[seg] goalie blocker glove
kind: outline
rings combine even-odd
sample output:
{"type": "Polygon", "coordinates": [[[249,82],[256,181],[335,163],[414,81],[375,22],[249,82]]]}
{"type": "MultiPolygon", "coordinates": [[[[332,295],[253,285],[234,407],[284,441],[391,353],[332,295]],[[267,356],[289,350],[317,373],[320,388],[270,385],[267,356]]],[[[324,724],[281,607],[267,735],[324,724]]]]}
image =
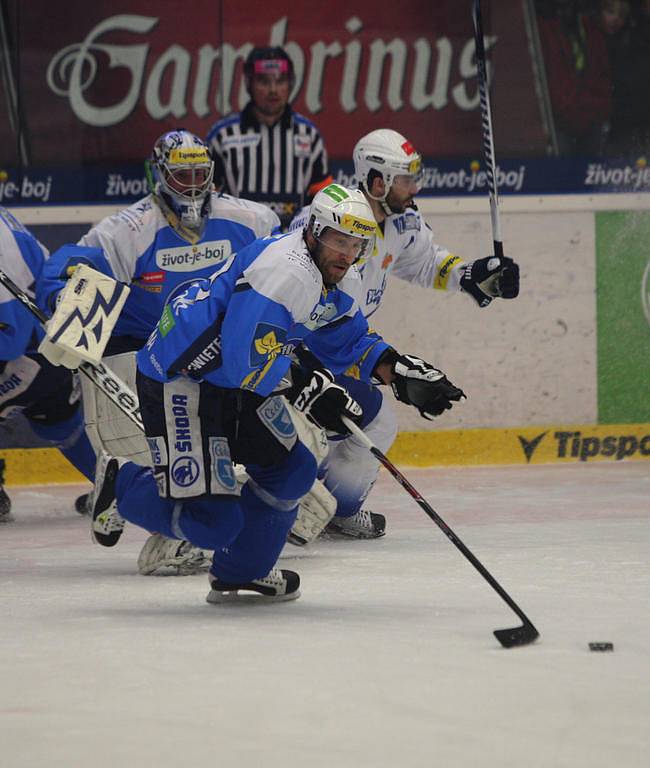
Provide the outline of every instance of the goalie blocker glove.
{"type": "Polygon", "coordinates": [[[422,416],[429,420],[440,415],[446,410],[451,409],[454,402],[466,397],[463,391],[451,383],[441,371],[419,358],[409,355],[400,355],[393,349],[388,349],[378,363],[389,363],[395,376],[391,384],[396,400],[416,407],[422,416]]]}
{"type": "Polygon", "coordinates": [[[506,257],[501,258],[494,256],[490,256],[470,262],[465,266],[463,275],[460,280],[460,288],[471,295],[480,307],[487,307],[494,298],[512,299],[517,297],[519,293],[519,265],[513,260],[506,257]]]}
{"type": "Polygon", "coordinates": [[[283,392],[291,404],[299,411],[303,413],[310,422],[327,430],[345,435],[350,433],[340,417],[345,416],[357,424],[361,424],[362,410],[360,406],[349,394],[344,388],[334,382],[334,376],[330,371],[323,369],[309,371],[293,366],[292,373],[293,387],[283,392]]]}

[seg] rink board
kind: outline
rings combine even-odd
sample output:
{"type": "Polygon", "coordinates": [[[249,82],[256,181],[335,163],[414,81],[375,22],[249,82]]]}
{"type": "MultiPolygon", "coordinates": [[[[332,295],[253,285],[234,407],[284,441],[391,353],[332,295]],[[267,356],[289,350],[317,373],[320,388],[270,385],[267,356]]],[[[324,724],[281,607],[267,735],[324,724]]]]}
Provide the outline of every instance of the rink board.
{"type": "MultiPolygon", "coordinates": [[[[645,460],[650,460],[650,423],[639,424],[587,425],[568,425],[497,429],[440,430],[433,432],[401,432],[388,456],[398,465],[420,467],[478,465],[503,465],[645,460]]],[[[49,483],[81,482],[85,479],[74,469],[56,449],[10,449],[2,453],[6,463],[6,485],[27,485],[49,483]]]]}

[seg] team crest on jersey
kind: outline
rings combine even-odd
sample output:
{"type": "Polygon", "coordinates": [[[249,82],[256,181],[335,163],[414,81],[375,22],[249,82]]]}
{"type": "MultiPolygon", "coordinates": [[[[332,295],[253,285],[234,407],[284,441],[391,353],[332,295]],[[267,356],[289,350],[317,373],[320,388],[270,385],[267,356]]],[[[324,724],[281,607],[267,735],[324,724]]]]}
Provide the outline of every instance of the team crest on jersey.
{"type": "Polygon", "coordinates": [[[258,323],[254,333],[254,337],[251,346],[249,358],[249,365],[253,368],[257,368],[264,365],[268,362],[274,360],[279,354],[290,354],[295,345],[286,345],[286,330],[280,327],[271,325],[267,323],[258,323]]]}

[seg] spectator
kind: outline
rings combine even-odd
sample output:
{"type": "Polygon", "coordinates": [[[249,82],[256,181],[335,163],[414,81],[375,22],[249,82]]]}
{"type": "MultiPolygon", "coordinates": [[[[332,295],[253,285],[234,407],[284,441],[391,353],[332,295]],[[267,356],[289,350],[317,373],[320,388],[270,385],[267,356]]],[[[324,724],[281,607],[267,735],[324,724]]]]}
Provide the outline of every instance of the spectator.
{"type": "Polygon", "coordinates": [[[607,39],[612,75],[612,91],[613,103],[610,134],[607,149],[609,154],[619,155],[645,153],[650,139],[650,108],[645,94],[650,77],[650,1],[644,0],[640,5],[636,19],[630,13],[630,3],[626,0],[601,0],[599,21],[607,39]]]}
{"type": "Polygon", "coordinates": [[[602,153],[609,126],[611,111],[611,81],[606,41],[604,34],[594,21],[580,11],[576,0],[556,0],[554,13],[549,16],[539,16],[538,22],[552,107],[557,131],[560,154],[594,155],[602,153]]]}
{"type": "Polygon", "coordinates": [[[284,229],[295,213],[313,197],[317,191],[331,183],[332,179],[328,172],[326,150],[322,137],[314,124],[289,106],[289,97],[294,81],[293,62],[281,47],[253,48],[245,61],[244,68],[247,89],[251,99],[241,113],[234,113],[218,121],[209,131],[207,141],[215,163],[215,183],[232,195],[264,203],[276,211],[284,229]]]}

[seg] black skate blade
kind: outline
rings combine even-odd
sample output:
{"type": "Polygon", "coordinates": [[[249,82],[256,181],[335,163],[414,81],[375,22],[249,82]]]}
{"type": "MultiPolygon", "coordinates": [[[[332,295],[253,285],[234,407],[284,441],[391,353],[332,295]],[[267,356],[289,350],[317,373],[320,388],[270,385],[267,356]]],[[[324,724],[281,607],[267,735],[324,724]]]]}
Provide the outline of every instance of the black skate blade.
{"type": "Polygon", "coordinates": [[[531,623],[525,623],[521,626],[508,629],[495,630],[494,635],[502,646],[506,648],[516,647],[531,644],[537,640],[539,633],[531,623]]]}
{"type": "Polygon", "coordinates": [[[227,591],[217,590],[211,589],[206,598],[206,602],[219,605],[228,604],[259,604],[283,602],[296,599],[300,596],[300,589],[290,593],[272,596],[249,590],[243,590],[239,589],[227,591]]]}

